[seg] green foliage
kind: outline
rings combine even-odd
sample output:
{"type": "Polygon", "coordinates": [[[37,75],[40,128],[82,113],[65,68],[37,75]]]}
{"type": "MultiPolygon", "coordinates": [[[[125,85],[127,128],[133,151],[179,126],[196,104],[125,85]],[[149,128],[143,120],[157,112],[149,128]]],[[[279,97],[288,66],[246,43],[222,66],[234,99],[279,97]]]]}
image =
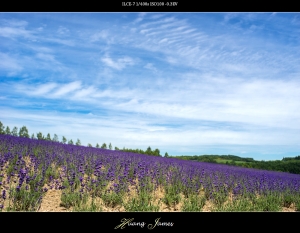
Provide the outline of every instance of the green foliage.
{"type": "Polygon", "coordinates": [[[9,202],[9,206],[7,207],[7,211],[36,211],[39,209],[42,199],[42,192],[40,191],[36,192],[33,190],[27,190],[26,191],[24,187],[21,187],[17,192],[16,188],[11,188],[10,191],[10,200],[13,202],[9,202]]]}
{"type": "Polygon", "coordinates": [[[152,154],[156,156],[162,156],[160,154],[160,150],[159,149],[155,149],[153,153],[152,154]]]}
{"type": "Polygon", "coordinates": [[[46,139],[46,140],[51,141],[50,133],[48,133],[46,139]]]}
{"type": "Polygon", "coordinates": [[[1,121],[0,122],[0,134],[5,134],[5,129],[4,131],[5,127],[1,121]]]}
{"type": "Polygon", "coordinates": [[[33,133],[31,136],[31,139],[35,139],[35,137],[33,133]]]}
{"type": "Polygon", "coordinates": [[[199,197],[201,196],[195,195],[191,195],[189,198],[184,200],[183,204],[182,211],[187,212],[197,212],[202,211],[203,208],[205,204],[206,200],[207,199],[203,196],[199,197]]]}
{"type": "Polygon", "coordinates": [[[217,163],[222,163],[233,166],[238,166],[248,168],[252,168],[264,170],[268,170],[286,172],[297,174],[300,174],[300,156],[296,156],[295,158],[284,158],[283,160],[269,161],[255,161],[254,159],[250,158],[243,158],[238,156],[230,155],[203,155],[199,156],[196,155],[192,156],[170,156],[168,157],[175,158],[185,160],[192,160],[202,162],[217,163]]]}
{"type": "Polygon", "coordinates": [[[66,144],[67,140],[66,137],[63,136],[62,139],[62,143],[66,144]]]}
{"type": "Polygon", "coordinates": [[[79,192],[74,192],[70,190],[66,190],[61,196],[61,203],[60,205],[66,208],[75,207],[79,208],[78,207],[83,205],[84,206],[87,202],[88,198],[87,194],[82,194],[79,192]]]}
{"type": "Polygon", "coordinates": [[[18,128],[15,126],[12,131],[13,132],[11,132],[13,136],[18,136],[18,128]]]}
{"type": "Polygon", "coordinates": [[[37,134],[37,139],[39,140],[43,140],[44,138],[43,134],[40,132],[38,133],[37,134]]]}
{"type": "Polygon", "coordinates": [[[99,206],[95,203],[95,199],[93,197],[90,205],[87,204],[87,201],[84,202],[86,203],[82,203],[78,206],[74,206],[73,211],[76,212],[102,212],[103,210],[101,206],[99,206]]]}
{"type": "Polygon", "coordinates": [[[282,161],[286,161],[295,160],[300,160],[300,154],[299,156],[293,157],[287,157],[282,159],[282,161]]]}
{"type": "Polygon", "coordinates": [[[22,126],[24,127],[20,128],[19,132],[19,136],[21,137],[25,137],[29,138],[28,128],[27,130],[26,126],[22,126]]]}
{"type": "Polygon", "coordinates": [[[72,140],[71,138],[68,142],[69,145],[74,145],[73,141],[72,140]]]}
{"type": "Polygon", "coordinates": [[[165,204],[169,206],[172,206],[179,203],[181,199],[180,194],[179,196],[179,191],[178,191],[176,186],[174,185],[167,185],[165,188],[165,195],[163,199],[162,199],[165,204]]]}
{"type": "Polygon", "coordinates": [[[9,126],[7,126],[5,132],[6,135],[11,135],[11,132],[9,126]]]}
{"type": "Polygon", "coordinates": [[[295,198],[295,195],[289,191],[287,191],[281,194],[283,195],[280,197],[282,201],[282,204],[280,204],[284,207],[285,207],[289,208],[294,202],[295,204],[295,202],[297,198],[295,198]]]}
{"type": "Polygon", "coordinates": [[[114,192],[105,192],[101,197],[105,204],[110,207],[114,208],[115,207],[118,205],[122,205],[123,201],[122,194],[114,192]]]}
{"type": "Polygon", "coordinates": [[[145,152],[145,153],[150,155],[152,152],[150,145],[145,152]]]}
{"type": "Polygon", "coordinates": [[[81,145],[81,141],[78,139],[77,138],[76,145],[79,146],[81,145]]]}
{"type": "Polygon", "coordinates": [[[110,142],[109,145],[109,149],[112,150],[112,146],[110,142]]]}
{"type": "Polygon", "coordinates": [[[297,198],[295,202],[295,205],[296,211],[300,211],[300,198],[297,198]]]}
{"type": "Polygon", "coordinates": [[[278,196],[272,194],[268,194],[268,195],[263,196],[259,198],[254,199],[253,203],[256,207],[256,210],[259,211],[273,211],[271,212],[277,211],[281,211],[281,206],[282,202],[280,198],[278,198],[278,196]]]}
{"type": "Polygon", "coordinates": [[[54,134],[54,136],[52,140],[55,142],[58,142],[59,140],[57,134],[54,134]]]}
{"type": "MultiPolygon", "coordinates": [[[[145,154],[155,156],[161,156],[160,154],[160,150],[158,149],[156,149],[152,151],[150,146],[149,146],[146,151],[144,151],[140,149],[129,149],[124,147],[121,151],[132,152],[132,153],[145,154]]],[[[115,147],[115,150],[119,150],[119,148],[115,147]]]]}
{"type": "Polygon", "coordinates": [[[52,166],[48,166],[45,172],[45,177],[46,181],[50,181],[50,176],[52,176],[52,179],[58,179],[59,177],[59,172],[57,168],[53,168],[52,166]]]}
{"type": "Polygon", "coordinates": [[[89,142],[87,146],[89,147],[93,147],[92,146],[89,142]]]}
{"type": "Polygon", "coordinates": [[[97,142],[96,147],[97,148],[101,147],[100,146],[97,142]]]}
{"type": "Polygon", "coordinates": [[[167,157],[165,158],[169,157],[168,153],[166,151],[164,157],[167,157]]]}
{"type": "Polygon", "coordinates": [[[235,199],[231,202],[233,203],[229,203],[222,205],[218,205],[213,208],[213,211],[220,212],[218,211],[225,212],[238,212],[253,211],[257,211],[257,206],[254,206],[251,200],[250,200],[246,198],[238,198],[240,199],[235,199]]]}
{"type": "Polygon", "coordinates": [[[217,206],[221,206],[226,201],[228,197],[227,194],[220,191],[216,192],[213,192],[212,195],[213,201],[217,206]]]}
{"type": "Polygon", "coordinates": [[[128,202],[124,204],[124,207],[127,212],[137,212],[144,211],[151,212],[155,212],[159,211],[159,206],[153,205],[151,202],[152,197],[151,196],[149,193],[144,193],[143,191],[136,199],[135,197],[133,198],[128,202]]]}
{"type": "Polygon", "coordinates": [[[107,149],[107,147],[106,143],[103,143],[101,147],[103,149],[107,149]]]}

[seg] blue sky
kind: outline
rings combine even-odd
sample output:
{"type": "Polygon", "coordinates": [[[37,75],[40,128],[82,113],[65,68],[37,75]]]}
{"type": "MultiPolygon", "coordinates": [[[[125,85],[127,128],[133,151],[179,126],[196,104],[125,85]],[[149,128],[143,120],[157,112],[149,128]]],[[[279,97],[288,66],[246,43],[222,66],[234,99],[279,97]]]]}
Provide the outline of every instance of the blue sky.
{"type": "Polygon", "coordinates": [[[165,152],[174,155],[230,154],[262,160],[273,160],[300,155],[300,13],[126,13],[0,13],[0,121],[11,129],[15,126],[20,128],[24,125],[28,128],[29,134],[41,132],[45,135],[50,132],[51,138],[56,133],[61,141],[63,136],[74,141],[80,139],[82,144],[111,143],[113,147],[139,148],[145,150],[149,145],[153,149],[158,148],[164,156],[165,152]]]}

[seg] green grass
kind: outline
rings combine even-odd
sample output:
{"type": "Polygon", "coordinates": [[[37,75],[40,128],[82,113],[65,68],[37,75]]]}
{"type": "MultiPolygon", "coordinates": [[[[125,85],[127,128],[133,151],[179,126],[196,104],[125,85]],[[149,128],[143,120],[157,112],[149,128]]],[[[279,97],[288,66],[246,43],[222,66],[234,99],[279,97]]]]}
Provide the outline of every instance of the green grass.
{"type": "Polygon", "coordinates": [[[191,195],[191,196],[183,201],[182,211],[185,212],[197,212],[202,211],[203,208],[205,204],[206,200],[206,198],[205,197],[201,197],[197,195],[191,195]]]}
{"type": "Polygon", "coordinates": [[[233,162],[237,164],[252,163],[252,162],[238,161],[223,159],[219,158],[219,159],[214,160],[218,163],[225,164],[227,163],[225,162],[232,163],[233,162]]]}

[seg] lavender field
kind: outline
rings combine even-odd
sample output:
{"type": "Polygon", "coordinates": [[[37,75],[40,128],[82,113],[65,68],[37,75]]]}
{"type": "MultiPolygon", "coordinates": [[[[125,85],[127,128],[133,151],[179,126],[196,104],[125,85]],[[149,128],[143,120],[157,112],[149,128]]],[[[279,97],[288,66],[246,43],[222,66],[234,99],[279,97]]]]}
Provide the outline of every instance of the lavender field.
{"type": "Polygon", "coordinates": [[[0,135],[0,187],[1,191],[0,202],[0,211],[120,211],[139,212],[168,211],[272,211],[300,211],[300,175],[235,167],[219,164],[211,164],[202,162],[186,161],[173,158],[166,158],[83,146],[69,145],[58,142],[25,138],[8,135],[0,135]]]}

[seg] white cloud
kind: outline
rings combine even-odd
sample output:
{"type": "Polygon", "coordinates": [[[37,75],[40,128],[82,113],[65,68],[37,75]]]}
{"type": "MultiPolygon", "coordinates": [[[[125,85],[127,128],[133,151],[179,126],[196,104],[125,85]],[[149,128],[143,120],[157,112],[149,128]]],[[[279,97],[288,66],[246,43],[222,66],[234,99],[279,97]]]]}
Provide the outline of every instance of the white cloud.
{"type": "Polygon", "coordinates": [[[74,82],[62,85],[57,91],[52,94],[52,96],[56,97],[60,97],[67,94],[71,94],[69,93],[72,92],[81,88],[81,82],[79,81],[74,81],[74,82]]]}
{"type": "Polygon", "coordinates": [[[68,28],[61,26],[60,25],[57,31],[58,34],[64,36],[68,36],[70,32],[70,30],[68,28]]]}
{"type": "Polygon", "coordinates": [[[0,70],[10,71],[14,72],[18,72],[22,70],[24,68],[19,64],[18,60],[7,54],[3,53],[0,52],[0,61],[1,59],[0,66],[0,70]]]}
{"type": "Polygon", "coordinates": [[[94,98],[92,97],[96,94],[97,90],[95,87],[91,86],[87,88],[86,88],[76,91],[73,97],[71,98],[75,100],[76,99],[80,100],[94,98]]]}
{"type": "Polygon", "coordinates": [[[58,86],[57,85],[56,83],[47,83],[45,84],[39,85],[39,86],[35,88],[34,87],[32,91],[28,92],[28,94],[34,94],[32,95],[42,96],[49,93],[51,91],[58,86]]]}
{"type": "Polygon", "coordinates": [[[147,14],[148,13],[141,12],[143,13],[139,13],[138,15],[138,19],[137,17],[133,23],[138,23],[142,21],[147,14]]]}
{"type": "Polygon", "coordinates": [[[27,88],[24,86],[16,90],[25,91],[29,95],[39,95],[45,98],[60,98],[63,100],[68,100],[80,102],[84,101],[92,106],[104,106],[115,111],[121,111],[139,113],[154,115],[158,117],[163,117],[212,122],[209,124],[222,123],[244,124],[250,126],[283,129],[300,129],[300,114],[299,112],[300,104],[295,100],[300,98],[299,90],[300,84],[296,79],[288,82],[277,80],[252,80],[246,81],[242,79],[230,80],[225,78],[205,79],[194,79],[192,75],[188,75],[183,79],[171,85],[166,81],[161,81],[160,85],[164,87],[163,91],[158,88],[153,80],[151,89],[124,88],[112,89],[99,89],[94,86],[86,86],[84,89],[79,81],[66,84],[62,86],[56,83],[49,83],[38,86],[33,92],[31,87],[27,88]],[[109,101],[99,101],[105,98],[109,98],[109,101]],[[51,92],[51,95],[43,95],[51,92]]]}
{"type": "Polygon", "coordinates": [[[47,61],[54,62],[56,62],[54,55],[50,54],[42,53],[38,53],[36,54],[37,58],[47,61]]]}
{"type": "Polygon", "coordinates": [[[189,129],[184,127],[176,128],[161,126],[155,126],[155,124],[162,123],[162,118],[158,119],[148,116],[140,117],[136,115],[128,114],[120,114],[122,115],[111,114],[106,117],[91,113],[82,115],[78,114],[57,113],[48,111],[42,111],[16,110],[1,108],[0,113],[4,117],[1,119],[3,124],[11,127],[15,126],[15,122],[22,122],[19,127],[26,124],[30,134],[41,131],[45,134],[50,133],[52,137],[55,133],[60,137],[65,136],[66,138],[76,140],[78,137],[85,146],[88,142],[95,146],[96,143],[111,142],[114,146],[132,148],[142,148],[149,146],[156,148],[172,148],[172,150],[179,152],[184,147],[188,148],[183,152],[188,153],[193,152],[195,145],[199,147],[208,146],[213,146],[216,148],[220,146],[233,146],[236,150],[239,146],[243,146],[253,151],[253,145],[260,146],[268,145],[270,149],[275,146],[283,146],[296,145],[300,138],[297,130],[284,133],[280,130],[267,129],[242,131],[236,131],[229,129],[218,129],[214,127],[203,127],[195,125],[193,129],[189,129]]]}
{"type": "Polygon", "coordinates": [[[28,22],[24,20],[20,20],[12,19],[9,20],[5,19],[1,21],[3,22],[2,23],[5,25],[13,27],[22,27],[22,28],[28,25],[28,22]]]}
{"type": "Polygon", "coordinates": [[[127,56],[114,60],[111,58],[107,56],[101,59],[102,62],[108,66],[114,69],[121,70],[128,66],[134,65],[135,63],[133,59],[127,56]]]}
{"type": "Polygon", "coordinates": [[[152,63],[148,63],[143,67],[150,70],[151,70],[155,72],[157,72],[157,70],[153,64],[152,63]]]}
{"type": "Polygon", "coordinates": [[[95,42],[100,40],[101,39],[105,40],[109,39],[109,35],[108,30],[101,30],[103,31],[93,34],[90,38],[91,42],[95,42]]]}
{"type": "Polygon", "coordinates": [[[48,37],[50,38],[43,38],[43,40],[59,44],[70,46],[73,47],[71,46],[75,46],[76,43],[73,40],[63,39],[56,38],[52,37],[54,38],[48,37]]]}
{"type": "Polygon", "coordinates": [[[5,27],[0,27],[0,36],[5,37],[11,38],[12,37],[31,37],[31,32],[30,32],[27,30],[21,28],[5,27]]]}

